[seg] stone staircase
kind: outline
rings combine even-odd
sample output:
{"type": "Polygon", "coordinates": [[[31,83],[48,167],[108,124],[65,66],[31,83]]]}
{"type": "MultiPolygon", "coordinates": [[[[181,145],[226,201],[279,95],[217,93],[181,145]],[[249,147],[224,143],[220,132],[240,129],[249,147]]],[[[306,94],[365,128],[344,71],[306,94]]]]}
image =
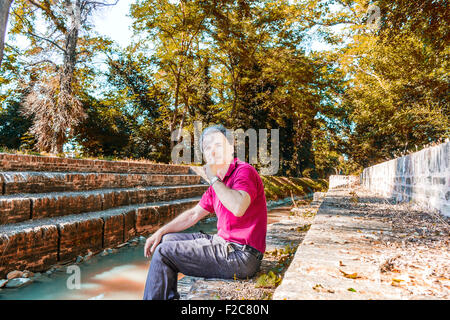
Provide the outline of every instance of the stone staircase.
{"type": "Polygon", "coordinates": [[[69,263],[75,260],[78,255],[86,255],[89,251],[95,254],[106,248],[116,247],[136,236],[151,233],[183,211],[195,206],[208,186],[204,179],[194,172],[199,169],[184,165],[157,164],[133,161],[106,161],[8,154],[0,153],[0,278],[4,278],[9,271],[26,269],[35,272],[43,271],[58,263],[69,263]]]}

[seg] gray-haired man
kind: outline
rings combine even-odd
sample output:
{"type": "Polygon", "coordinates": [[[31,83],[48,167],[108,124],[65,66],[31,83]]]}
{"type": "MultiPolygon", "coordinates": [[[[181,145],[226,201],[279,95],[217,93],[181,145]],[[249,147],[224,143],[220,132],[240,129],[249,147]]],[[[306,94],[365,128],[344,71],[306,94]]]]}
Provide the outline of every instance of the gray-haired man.
{"type": "Polygon", "coordinates": [[[152,256],[144,293],[144,299],[178,299],[177,286],[177,276],[178,272],[191,276],[211,278],[244,278],[253,276],[259,269],[265,248],[265,239],[267,227],[267,210],[263,184],[256,170],[249,164],[234,157],[234,142],[222,125],[205,128],[200,139],[200,146],[207,163],[204,167],[210,186],[196,206],[182,213],[173,220],[158,230],[146,241],[144,252],[146,257],[152,256]],[[211,212],[216,212],[218,220],[217,225],[218,233],[214,235],[202,233],[179,233],[192,226],[211,212]]]}

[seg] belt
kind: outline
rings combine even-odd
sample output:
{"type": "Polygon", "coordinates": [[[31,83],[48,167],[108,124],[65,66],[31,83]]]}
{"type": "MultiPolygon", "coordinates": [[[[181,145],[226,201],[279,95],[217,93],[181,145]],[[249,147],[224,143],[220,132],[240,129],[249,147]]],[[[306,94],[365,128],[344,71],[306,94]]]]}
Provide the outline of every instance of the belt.
{"type": "Polygon", "coordinates": [[[238,249],[242,251],[249,252],[255,256],[260,260],[262,260],[263,256],[263,254],[258,250],[248,245],[245,245],[233,242],[229,242],[233,247],[238,249]]]}

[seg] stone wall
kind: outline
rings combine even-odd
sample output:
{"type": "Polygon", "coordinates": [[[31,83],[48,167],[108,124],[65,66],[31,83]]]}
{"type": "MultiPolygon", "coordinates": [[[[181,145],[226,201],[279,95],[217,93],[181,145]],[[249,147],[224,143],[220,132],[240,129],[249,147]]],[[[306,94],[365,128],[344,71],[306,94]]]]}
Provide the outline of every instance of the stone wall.
{"type": "Polygon", "coordinates": [[[23,172],[2,172],[0,169],[0,194],[8,195],[18,193],[34,193],[55,192],[78,191],[112,188],[130,188],[150,186],[181,185],[201,183],[202,177],[190,174],[153,174],[131,173],[105,173],[83,172],[37,172],[31,171],[23,172]]]}
{"type": "Polygon", "coordinates": [[[189,166],[158,164],[139,161],[113,161],[91,160],[10,154],[0,153],[0,279],[5,277],[9,271],[26,269],[35,272],[45,271],[55,264],[75,261],[78,256],[84,256],[90,252],[97,253],[107,248],[118,246],[137,236],[149,234],[184,211],[194,207],[209,186],[189,166]]]}
{"type": "Polygon", "coordinates": [[[329,178],[329,189],[337,188],[338,187],[349,186],[356,183],[356,184],[359,183],[359,179],[360,180],[358,176],[346,175],[331,175],[329,178]]]}
{"type": "Polygon", "coordinates": [[[92,212],[81,215],[74,215],[36,220],[30,220],[25,222],[6,225],[0,227],[0,279],[5,277],[7,273],[13,270],[22,270],[26,269],[35,272],[41,272],[46,270],[56,263],[63,263],[74,261],[78,255],[84,255],[90,252],[97,253],[106,248],[111,248],[123,243],[138,235],[146,235],[150,232],[154,232],[157,228],[173,219],[177,214],[194,207],[200,199],[184,199],[177,202],[157,203],[153,205],[124,207],[98,212],[92,212]]]}
{"type": "Polygon", "coordinates": [[[446,216],[450,216],[450,141],[442,144],[424,149],[420,151],[398,158],[369,167],[364,169],[360,177],[362,185],[370,190],[383,196],[392,198],[400,202],[407,202],[411,201],[439,211],[446,216]]]}
{"type": "Polygon", "coordinates": [[[139,161],[117,161],[99,160],[81,159],[40,156],[0,153],[0,171],[37,171],[60,172],[96,172],[133,173],[161,173],[186,174],[190,172],[190,167],[186,165],[172,165],[166,164],[150,163],[139,161]]]}

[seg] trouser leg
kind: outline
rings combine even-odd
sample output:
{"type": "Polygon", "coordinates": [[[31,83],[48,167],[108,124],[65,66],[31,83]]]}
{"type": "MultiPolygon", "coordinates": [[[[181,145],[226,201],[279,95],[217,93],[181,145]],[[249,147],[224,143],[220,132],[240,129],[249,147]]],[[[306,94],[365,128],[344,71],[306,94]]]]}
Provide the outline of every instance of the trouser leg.
{"type": "MultiPolygon", "coordinates": [[[[178,272],[191,276],[210,278],[224,278],[228,279],[237,278],[243,278],[251,276],[259,269],[260,261],[254,256],[249,253],[238,250],[229,252],[227,243],[217,235],[213,236],[205,235],[195,237],[196,234],[191,234],[194,239],[190,240],[166,241],[161,242],[157,247],[152,257],[146,284],[144,299],[169,299],[175,297],[174,288],[176,288],[177,276],[178,272]]],[[[181,236],[189,238],[190,236],[181,236]]]]}
{"type": "Polygon", "coordinates": [[[208,238],[213,236],[202,233],[170,233],[163,236],[160,243],[152,256],[146,282],[145,286],[143,300],[156,299],[179,299],[179,295],[177,291],[177,277],[179,272],[175,266],[171,265],[170,261],[161,255],[158,248],[164,243],[171,243],[181,241],[187,241],[202,238],[208,238]]]}

